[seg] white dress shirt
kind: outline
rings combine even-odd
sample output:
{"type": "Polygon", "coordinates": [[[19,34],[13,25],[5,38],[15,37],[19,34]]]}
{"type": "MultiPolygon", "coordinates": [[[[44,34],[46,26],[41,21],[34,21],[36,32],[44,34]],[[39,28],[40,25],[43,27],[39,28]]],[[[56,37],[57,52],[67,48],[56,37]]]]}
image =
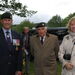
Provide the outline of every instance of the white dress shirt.
{"type": "Polygon", "coordinates": [[[7,30],[3,28],[2,28],[4,33],[5,39],[6,37],[6,32],[9,31],[9,35],[12,42],[12,40],[11,29],[7,30]]]}

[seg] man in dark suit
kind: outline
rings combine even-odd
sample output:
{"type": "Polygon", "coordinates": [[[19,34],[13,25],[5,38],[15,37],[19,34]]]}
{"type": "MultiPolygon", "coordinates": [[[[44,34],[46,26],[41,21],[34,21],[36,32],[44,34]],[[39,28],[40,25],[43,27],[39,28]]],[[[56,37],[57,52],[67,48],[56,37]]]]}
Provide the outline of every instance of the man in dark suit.
{"type": "Polygon", "coordinates": [[[16,32],[11,29],[12,20],[12,16],[11,13],[7,12],[6,12],[1,15],[1,19],[2,27],[0,31],[0,75],[21,75],[22,73],[22,40],[21,42],[22,39],[20,34],[16,32]]]}
{"type": "Polygon", "coordinates": [[[30,38],[30,42],[31,50],[32,55],[34,55],[35,71],[35,75],[57,75],[57,65],[56,60],[58,56],[59,45],[58,42],[59,44],[58,40],[57,36],[56,36],[52,34],[47,33],[47,28],[45,23],[42,22],[40,23],[36,26],[36,30],[38,34],[35,35],[30,38]]]}
{"type": "Polygon", "coordinates": [[[25,75],[30,75],[29,72],[29,68],[30,64],[29,66],[30,62],[30,34],[29,27],[24,27],[23,32],[23,47],[25,54],[25,75]]]}

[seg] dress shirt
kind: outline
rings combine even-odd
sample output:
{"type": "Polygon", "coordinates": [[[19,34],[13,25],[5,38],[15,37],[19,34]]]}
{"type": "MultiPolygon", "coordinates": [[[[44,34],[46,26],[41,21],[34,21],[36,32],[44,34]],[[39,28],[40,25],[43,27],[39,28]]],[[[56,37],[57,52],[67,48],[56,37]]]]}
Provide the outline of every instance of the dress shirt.
{"type": "Polygon", "coordinates": [[[5,39],[7,34],[5,33],[8,31],[9,31],[9,35],[12,42],[12,40],[11,29],[7,30],[3,28],[2,28],[4,33],[5,39]]]}
{"type": "MultiPolygon", "coordinates": [[[[43,36],[43,43],[45,40],[46,36],[43,36]]],[[[40,39],[41,41],[41,37],[40,35],[40,39]]]]}

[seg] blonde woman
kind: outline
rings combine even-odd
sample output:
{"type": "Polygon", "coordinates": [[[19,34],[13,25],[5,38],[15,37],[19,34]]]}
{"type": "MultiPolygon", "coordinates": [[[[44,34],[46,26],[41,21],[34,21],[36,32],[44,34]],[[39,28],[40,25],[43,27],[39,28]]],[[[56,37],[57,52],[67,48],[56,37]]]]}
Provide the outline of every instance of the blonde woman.
{"type": "Polygon", "coordinates": [[[62,71],[61,75],[75,75],[75,17],[73,17],[69,20],[68,24],[68,28],[69,34],[65,36],[64,37],[62,42],[60,46],[60,49],[58,53],[59,60],[62,62],[62,71]]]}

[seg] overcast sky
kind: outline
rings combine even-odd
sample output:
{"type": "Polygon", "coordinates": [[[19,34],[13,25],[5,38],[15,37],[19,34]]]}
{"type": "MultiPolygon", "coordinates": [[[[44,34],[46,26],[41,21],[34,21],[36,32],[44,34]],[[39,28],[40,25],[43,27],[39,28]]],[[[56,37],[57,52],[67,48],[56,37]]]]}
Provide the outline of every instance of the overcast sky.
{"type": "MultiPolygon", "coordinates": [[[[43,21],[43,22],[47,22],[51,17],[56,15],[57,14],[61,16],[63,18],[67,17],[70,13],[74,13],[75,11],[75,0],[17,0],[20,1],[22,3],[24,4],[22,5],[27,5],[29,11],[30,10],[39,11],[37,13],[30,18],[26,18],[33,22],[37,22],[36,23],[43,21]]],[[[19,18],[19,20],[17,20],[17,16],[16,18],[17,22],[15,21],[13,21],[17,23],[18,22],[18,23],[23,20],[25,19],[23,18],[19,18]]]]}

